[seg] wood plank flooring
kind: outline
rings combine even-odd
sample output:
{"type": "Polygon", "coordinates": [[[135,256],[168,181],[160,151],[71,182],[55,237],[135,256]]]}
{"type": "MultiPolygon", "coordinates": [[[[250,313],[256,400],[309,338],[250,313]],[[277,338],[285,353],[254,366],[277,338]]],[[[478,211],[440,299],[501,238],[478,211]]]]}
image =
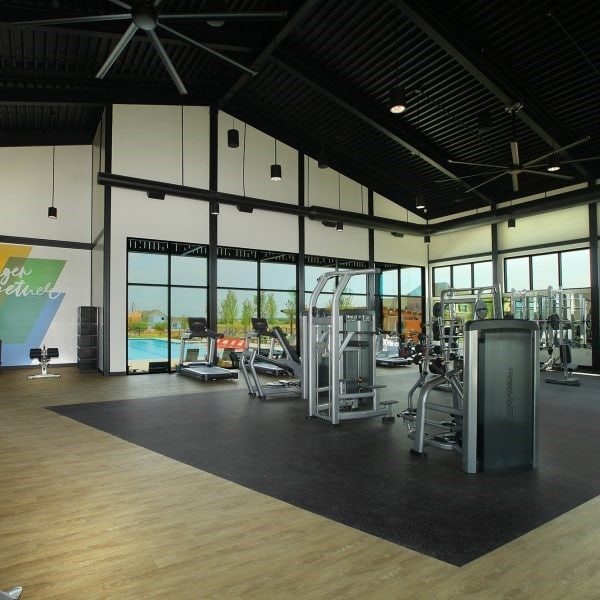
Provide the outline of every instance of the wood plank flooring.
{"type": "Polygon", "coordinates": [[[0,589],[17,584],[24,586],[23,600],[70,600],[175,598],[182,600],[255,598],[262,599],[404,598],[417,599],[600,599],[600,497],[595,499],[460,569],[286,504],[67,419],[43,408],[48,405],[191,393],[243,385],[232,381],[203,383],[174,375],[111,377],[79,373],[74,367],[50,368],[63,376],[57,380],[28,380],[26,376],[38,370],[18,369],[0,371],[0,589]]]}

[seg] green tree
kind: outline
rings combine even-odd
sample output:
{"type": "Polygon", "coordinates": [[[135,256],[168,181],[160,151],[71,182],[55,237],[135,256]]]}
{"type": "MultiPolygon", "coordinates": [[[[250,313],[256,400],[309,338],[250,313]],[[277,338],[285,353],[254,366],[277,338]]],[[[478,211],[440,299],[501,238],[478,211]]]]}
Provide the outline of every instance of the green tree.
{"type": "Polygon", "coordinates": [[[270,323],[274,321],[277,315],[277,305],[274,293],[268,293],[270,294],[265,294],[261,304],[261,312],[264,316],[270,323]]]}
{"type": "Polygon", "coordinates": [[[225,298],[221,303],[219,310],[221,322],[232,327],[237,318],[238,308],[238,302],[236,294],[231,290],[229,290],[225,298]]]}
{"type": "Polygon", "coordinates": [[[253,302],[248,299],[244,299],[242,304],[242,308],[241,323],[245,331],[249,330],[251,323],[251,319],[255,313],[255,307],[253,302]]]}
{"type": "Polygon", "coordinates": [[[294,324],[297,311],[296,292],[295,290],[290,290],[288,298],[285,305],[285,308],[280,310],[287,316],[288,322],[289,320],[290,333],[293,333],[294,329],[294,324]]]}
{"type": "Polygon", "coordinates": [[[141,335],[142,331],[146,330],[148,326],[148,323],[144,321],[139,320],[130,324],[130,326],[131,330],[135,331],[139,335],[141,335]]]}
{"type": "Polygon", "coordinates": [[[167,327],[167,325],[165,321],[161,321],[156,323],[155,322],[154,329],[159,332],[163,332],[166,331],[167,327]]]}

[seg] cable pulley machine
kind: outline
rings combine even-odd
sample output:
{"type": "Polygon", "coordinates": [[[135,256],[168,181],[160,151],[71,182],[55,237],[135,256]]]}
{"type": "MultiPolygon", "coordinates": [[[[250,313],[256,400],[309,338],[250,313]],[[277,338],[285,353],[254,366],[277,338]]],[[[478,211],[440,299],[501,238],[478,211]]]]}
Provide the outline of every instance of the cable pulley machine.
{"type": "Polygon", "coordinates": [[[375,340],[378,333],[375,326],[375,314],[373,310],[357,309],[340,310],[340,299],[352,277],[364,275],[373,276],[379,272],[378,268],[343,271],[333,271],[322,274],[318,279],[302,319],[302,336],[304,352],[303,371],[303,398],[309,401],[308,418],[322,418],[335,427],[343,420],[381,416],[388,420],[390,411],[379,401],[378,390],[384,386],[375,384],[375,340]],[[330,310],[317,309],[317,302],[326,285],[332,281],[336,282],[330,310]]]}

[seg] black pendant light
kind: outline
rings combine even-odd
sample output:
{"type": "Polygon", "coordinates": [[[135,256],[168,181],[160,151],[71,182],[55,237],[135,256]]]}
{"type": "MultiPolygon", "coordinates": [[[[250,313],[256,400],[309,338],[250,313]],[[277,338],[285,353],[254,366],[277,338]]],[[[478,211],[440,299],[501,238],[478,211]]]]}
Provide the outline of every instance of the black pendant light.
{"type": "Polygon", "coordinates": [[[270,167],[270,177],[271,181],[280,181],[282,178],[282,170],[281,165],[277,163],[277,140],[278,139],[274,138],[274,163],[270,167]]]}
{"type": "Polygon", "coordinates": [[[235,120],[232,116],[232,128],[227,131],[227,143],[229,148],[239,148],[239,131],[235,127],[235,120]]]}

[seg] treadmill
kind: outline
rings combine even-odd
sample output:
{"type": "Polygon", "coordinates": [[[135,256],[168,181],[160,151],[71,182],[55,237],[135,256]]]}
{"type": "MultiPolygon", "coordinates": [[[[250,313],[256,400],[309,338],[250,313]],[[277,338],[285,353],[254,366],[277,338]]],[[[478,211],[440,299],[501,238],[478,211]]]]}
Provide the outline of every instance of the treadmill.
{"type": "MultiPolygon", "coordinates": [[[[254,368],[257,373],[278,377],[293,375],[292,369],[278,361],[274,354],[274,344],[276,337],[273,331],[270,330],[266,318],[252,317],[251,319],[253,331],[247,333],[246,340],[247,338],[246,347],[250,349],[250,339],[256,339],[257,349],[256,359],[254,362],[254,368]],[[266,354],[262,353],[266,350],[260,348],[260,337],[265,337],[270,338],[269,348],[266,354]]],[[[285,353],[286,348],[282,345],[285,353]]]]}
{"type": "Polygon", "coordinates": [[[214,332],[207,328],[207,318],[188,317],[188,324],[189,331],[182,337],[178,373],[205,381],[224,379],[237,379],[239,372],[216,366],[216,340],[222,338],[224,334],[214,332]],[[206,345],[206,360],[195,360],[199,353],[203,341],[206,345]],[[189,360],[191,356],[195,357],[189,360]]]}

